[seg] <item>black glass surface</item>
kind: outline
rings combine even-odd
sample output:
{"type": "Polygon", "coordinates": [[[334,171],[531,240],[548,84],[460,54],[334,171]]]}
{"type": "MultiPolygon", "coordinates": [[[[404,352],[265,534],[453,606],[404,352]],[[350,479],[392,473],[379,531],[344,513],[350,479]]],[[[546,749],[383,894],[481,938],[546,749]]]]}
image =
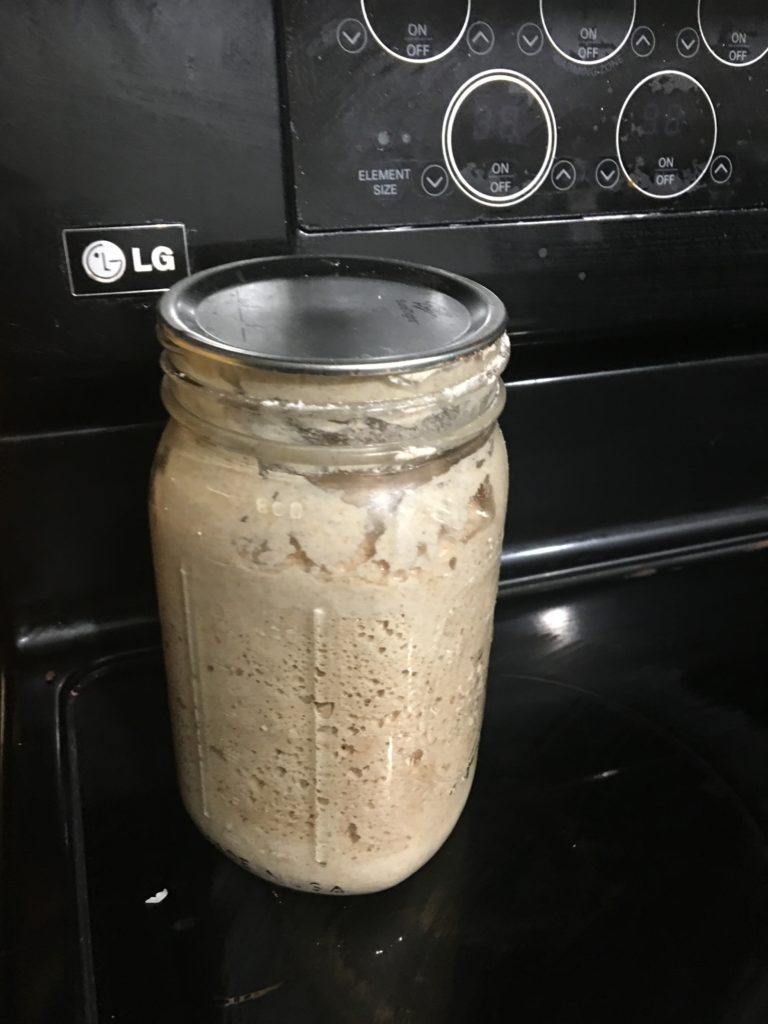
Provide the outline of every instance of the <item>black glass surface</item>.
{"type": "Polygon", "coordinates": [[[626,173],[638,188],[654,197],[674,196],[692,188],[706,171],[712,154],[716,135],[716,119],[712,103],[702,86],[686,74],[674,72],[654,75],[634,89],[622,111],[618,129],[619,153],[626,173]]]}
{"type": "MultiPolygon", "coordinates": [[[[613,214],[637,215],[616,229],[631,253],[650,248],[638,236],[642,215],[763,209],[767,195],[763,169],[766,128],[762,117],[765,61],[740,74],[737,69],[763,45],[766,11],[746,1],[702,0],[705,45],[697,24],[697,0],[674,4],[666,0],[514,0],[488,0],[472,6],[469,29],[445,58],[412,64],[382,49],[373,38],[352,54],[336,35],[352,9],[344,0],[311,3],[306,0],[284,0],[288,100],[290,105],[293,172],[298,223],[308,233],[401,225],[426,226],[526,220],[536,222],[529,232],[510,233],[510,247],[516,252],[531,239],[533,256],[544,246],[550,262],[561,218],[575,221],[564,229],[563,246],[579,261],[591,239],[600,239],[601,252],[615,247],[607,235],[613,214]],[[567,160],[573,169],[570,187],[548,175],[516,203],[489,203],[454,182],[425,187],[425,171],[439,184],[439,170],[449,170],[443,126],[453,98],[479,75],[501,70],[526,76],[548,98],[557,124],[556,160],[567,160]],[[596,177],[602,160],[616,160],[616,128],[624,100],[649,74],[690,73],[711,96],[719,121],[717,152],[731,162],[730,174],[702,175],[692,190],[647,195],[623,176],[608,189],[596,177]],[[725,59],[715,59],[733,34],[741,42],[727,47],[725,59]],[[579,222],[597,215],[608,218],[605,223],[579,222]],[[381,191],[385,176],[391,189],[381,191]]],[[[664,236],[637,288],[647,288],[648,268],[668,247],[667,236],[688,231],[704,219],[691,218],[689,224],[664,225],[664,236]]],[[[581,296],[580,310],[571,318],[580,320],[602,305],[598,296],[581,296]]],[[[667,295],[674,291],[667,273],[658,271],[667,295]]],[[[421,21],[417,0],[408,21],[421,21]]],[[[701,257],[707,246],[694,244],[692,251],[701,257]]],[[[496,253],[503,242],[494,240],[488,247],[496,253]]],[[[503,155],[487,155],[492,162],[506,159],[503,155]]],[[[460,251],[473,252],[470,239],[460,251]]],[[[625,281],[626,261],[618,260],[625,281]]]]}
{"type": "Polygon", "coordinates": [[[768,709],[764,650],[752,628],[768,609],[741,575],[735,558],[732,566],[711,565],[580,586],[563,595],[516,595],[500,602],[477,780],[458,827],[435,859],[389,893],[341,899],[296,893],[268,885],[220,855],[194,830],[176,796],[161,665],[157,650],[116,659],[69,681],[60,698],[77,857],[82,861],[84,974],[96,1020],[337,1024],[383,1021],[435,1024],[494,1021],[762,1024],[768,1012],[768,893],[764,835],[768,817],[768,709]]]}
{"type": "Polygon", "coordinates": [[[450,138],[454,162],[462,181],[477,195],[496,201],[512,199],[527,188],[540,173],[547,159],[550,143],[550,128],[542,103],[530,89],[519,81],[507,78],[492,79],[467,92],[459,102],[450,138]]]}
{"type": "Polygon", "coordinates": [[[633,0],[591,0],[585,3],[564,3],[560,0],[542,0],[541,7],[542,19],[553,45],[568,58],[586,64],[594,64],[610,58],[619,50],[627,39],[633,23],[636,4],[633,0]]]}
{"type": "Polygon", "coordinates": [[[715,56],[729,65],[737,67],[754,63],[762,57],[768,48],[768,11],[763,0],[700,0],[699,6],[700,26],[707,45],[715,56]]]}
{"type": "Polygon", "coordinates": [[[440,57],[454,45],[466,23],[469,6],[468,0],[363,0],[362,7],[371,29],[380,45],[401,58],[414,61],[428,61],[440,57]]]}

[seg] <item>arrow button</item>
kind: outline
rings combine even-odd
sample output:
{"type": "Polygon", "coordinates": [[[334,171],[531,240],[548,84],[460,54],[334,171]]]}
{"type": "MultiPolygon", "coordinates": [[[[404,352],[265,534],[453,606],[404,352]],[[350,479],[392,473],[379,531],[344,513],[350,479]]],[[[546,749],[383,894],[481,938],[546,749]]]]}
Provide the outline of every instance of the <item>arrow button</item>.
{"type": "Polygon", "coordinates": [[[611,189],[618,183],[620,176],[620,172],[617,162],[611,158],[607,158],[600,161],[596,168],[595,177],[598,185],[604,189],[611,189]]]}
{"type": "Polygon", "coordinates": [[[567,191],[573,187],[576,181],[576,170],[574,165],[570,160],[561,159],[554,164],[551,175],[551,180],[553,185],[557,190],[562,192],[567,191]]]}
{"type": "Polygon", "coordinates": [[[643,58],[651,55],[655,49],[656,41],[654,32],[648,26],[639,26],[633,31],[631,42],[631,47],[636,56],[643,58]]]}
{"type": "Polygon", "coordinates": [[[686,27],[681,29],[677,36],[676,42],[678,53],[685,58],[692,58],[698,52],[700,44],[700,38],[698,32],[693,27],[686,27]]]}
{"type": "Polygon", "coordinates": [[[495,43],[495,35],[490,25],[484,22],[479,21],[472,24],[467,31],[467,43],[472,53],[482,56],[490,52],[495,43]]]}
{"type": "Polygon", "coordinates": [[[336,34],[337,41],[340,47],[348,53],[355,54],[360,53],[366,45],[367,41],[367,32],[365,27],[358,19],[348,18],[342,21],[338,26],[336,34]]]}
{"type": "Polygon", "coordinates": [[[427,196],[435,198],[441,196],[447,191],[449,182],[447,171],[442,165],[433,163],[425,167],[421,174],[421,186],[423,191],[427,196]]]}
{"type": "Polygon", "coordinates": [[[543,44],[543,33],[541,27],[534,23],[525,23],[519,30],[517,36],[518,45],[522,53],[528,56],[533,56],[537,54],[541,51],[543,44]]]}
{"type": "Polygon", "coordinates": [[[720,154],[714,158],[710,167],[710,174],[712,181],[716,184],[721,185],[725,184],[731,179],[733,172],[733,165],[731,160],[728,156],[720,154]]]}

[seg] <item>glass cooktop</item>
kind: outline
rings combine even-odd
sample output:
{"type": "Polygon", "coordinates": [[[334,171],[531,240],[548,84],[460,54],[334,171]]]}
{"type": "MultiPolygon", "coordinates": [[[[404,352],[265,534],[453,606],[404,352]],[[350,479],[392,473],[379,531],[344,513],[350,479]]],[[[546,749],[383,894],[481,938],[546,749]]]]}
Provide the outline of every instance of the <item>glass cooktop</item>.
{"type": "Polygon", "coordinates": [[[70,680],[61,697],[67,786],[78,869],[86,1006],[92,1021],[287,1024],[450,1024],[506,1022],[621,1024],[754,1024],[768,1020],[768,874],[765,851],[768,699],[754,662],[712,660],[717,639],[702,634],[714,590],[695,587],[695,566],[684,574],[580,587],[556,604],[546,595],[509,598],[500,603],[478,774],[466,811],[445,847],[416,875],[389,892],[350,899],[280,890],[252,876],[214,850],[195,830],[181,807],[175,788],[160,655],[156,649],[112,659],[70,680]],[[684,608],[674,593],[684,583],[690,598],[684,608]]]}

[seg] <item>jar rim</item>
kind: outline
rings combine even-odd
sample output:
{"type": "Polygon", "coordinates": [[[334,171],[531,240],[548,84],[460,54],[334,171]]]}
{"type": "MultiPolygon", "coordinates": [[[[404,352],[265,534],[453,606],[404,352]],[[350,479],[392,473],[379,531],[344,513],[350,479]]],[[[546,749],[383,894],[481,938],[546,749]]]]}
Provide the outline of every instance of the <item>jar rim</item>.
{"type": "Polygon", "coordinates": [[[240,261],[201,271],[177,283],[159,300],[158,335],[166,349],[190,349],[217,360],[282,372],[330,375],[380,376],[434,367],[481,349],[497,340],[504,332],[508,318],[502,301],[486,287],[451,272],[397,260],[350,256],[314,256],[298,255],[240,261]]]}

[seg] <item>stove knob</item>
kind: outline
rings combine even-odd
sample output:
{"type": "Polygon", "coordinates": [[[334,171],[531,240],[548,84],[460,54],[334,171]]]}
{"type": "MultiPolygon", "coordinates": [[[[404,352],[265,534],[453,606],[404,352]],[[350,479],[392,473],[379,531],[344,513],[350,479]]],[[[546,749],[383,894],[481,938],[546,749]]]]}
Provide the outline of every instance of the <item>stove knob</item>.
{"type": "Polygon", "coordinates": [[[519,73],[507,70],[494,70],[480,73],[463,84],[450,101],[443,122],[442,141],[445,163],[458,188],[476,202],[491,207],[507,207],[523,201],[535,192],[549,175],[556,147],[556,124],[554,114],[546,96],[533,81],[519,73]]]}
{"type": "Polygon", "coordinates": [[[732,67],[741,67],[753,64],[762,58],[768,51],[768,8],[763,0],[699,0],[699,25],[702,37],[709,51],[721,62],[732,67]]]}
{"type": "Polygon", "coordinates": [[[457,44],[466,30],[469,21],[471,0],[361,0],[363,18],[373,39],[390,55],[406,62],[420,64],[435,61],[449,53],[457,44]]]}
{"type": "Polygon", "coordinates": [[[549,42],[566,59],[584,65],[600,64],[617,54],[630,38],[636,15],[636,0],[590,0],[586,3],[564,3],[560,0],[540,0],[540,16],[549,42]]]}
{"type": "Polygon", "coordinates": [[[708,93],[694,78],[678,70],[651,74],[631,90],[621,110],[617,125],[617,150],[622,169],[630,184],[645,195],[655,199],[668,199],[682,195],[692,189],[706,173],[715,150],[717,135],[717,121],[714,106],[708,93]]]}

